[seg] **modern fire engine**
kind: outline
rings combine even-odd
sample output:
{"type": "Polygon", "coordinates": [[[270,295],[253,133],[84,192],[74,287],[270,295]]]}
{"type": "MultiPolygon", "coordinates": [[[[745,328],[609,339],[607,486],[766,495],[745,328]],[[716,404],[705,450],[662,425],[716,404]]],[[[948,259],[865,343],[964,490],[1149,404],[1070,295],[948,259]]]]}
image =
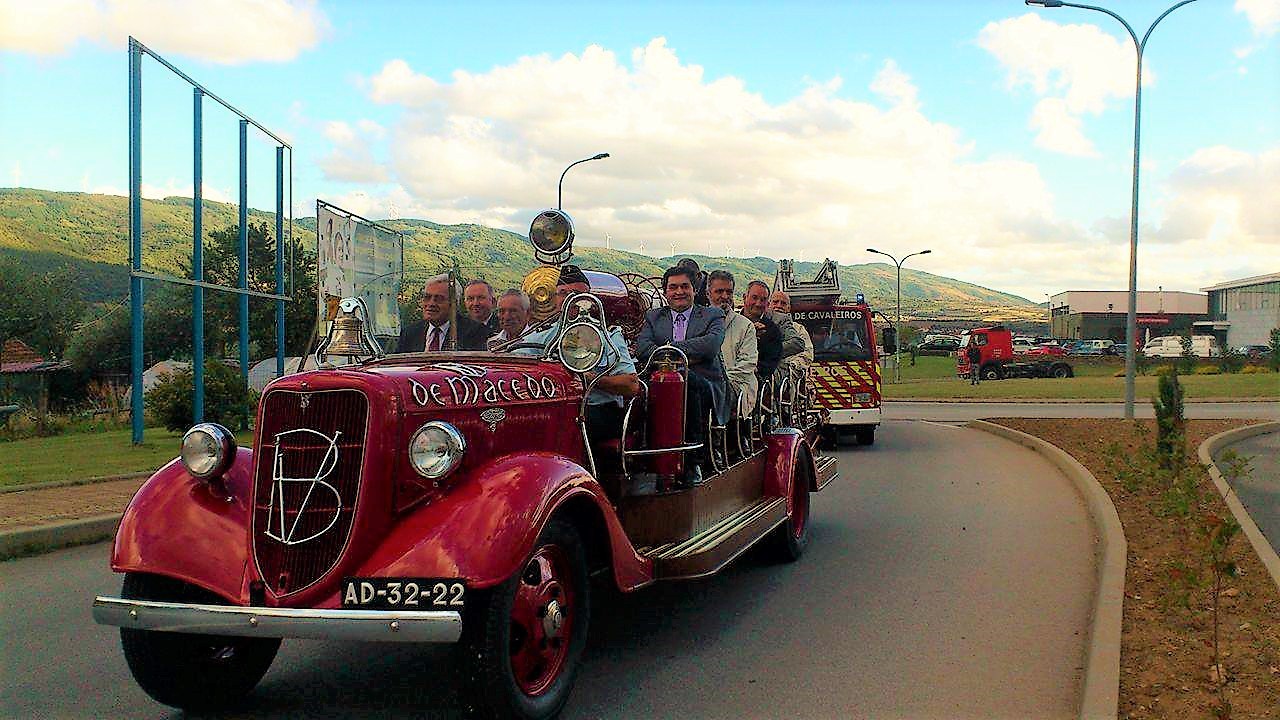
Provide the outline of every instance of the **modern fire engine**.
{"type": "Polygon", "coordinates": [[[785,292],[790,296],[793,320],[802,324],[809,333],[814,346],[814,361],[810,370],[811,396],[814,404],[829,411],[827,431],[829,440],[835,441],[842,432],[851,433],[859,444],[873,444],[875,431],[881,420],[881,380],[871,311],[860,292],[853,303],[841,301],[841,290],[837,262],[827,258],[811,281],[795,280],[792,260],[781,260],[773,288],[785,292]]]}

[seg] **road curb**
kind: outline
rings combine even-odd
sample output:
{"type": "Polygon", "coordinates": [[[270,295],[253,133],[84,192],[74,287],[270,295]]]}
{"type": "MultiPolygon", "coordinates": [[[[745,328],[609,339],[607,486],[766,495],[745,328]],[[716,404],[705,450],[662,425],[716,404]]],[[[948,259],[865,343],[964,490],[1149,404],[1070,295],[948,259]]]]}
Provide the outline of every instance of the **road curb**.
{"type": "Polygon", "coordinates": [[[1246,510],[1233,489],[1228,484],[1213,460],[1213,456],[1221,447],[1255,436],[1280,431],[1280,421],[1272,421],[1226,431],[1213,436],[1201,443],[1198,449],[1199,462],[1205,466],[1215,486],[1275,584],[1280,590],[1280,558],[1246,510]]]}
{"type": "Polygon", "coordinates": [[[1085,671],[1079,717],[1087,720],[1100,719],[1114,720],[1118,714],[1121,635],[1125,569],[1127,546],[1118,514],[1107,492],[1088,469],[1063,450],[1039,438],[987,421],[973,420],[967,426],[999,436],[1034,450],[1046,458],[1070,479],[1085,501],[1091,521],[1100,540],[1100,552],[1091,624],[1085,662],[1085,671]]]}
{"type": "Polygon", "coordinates": [[[114,537],[122,514],[114,513],[32,527],[19,528],[0,532],[0,561],[25,557],[67,547],[94,543],[114,537]]]}
{"type": "Polygon", "coordinates": [[[4,487],[0,489],[0,494],[59,488],[102,483],[126,480],[143,479],[150,477],[154,471],[139,472],[59,481],[43,483],[31,483],[4,487]]]}
{"type": "MultiPolygon", "coordinates": [[[[956,404],[1060,404],[1066,405],[1081,404],[1123,404],[1123,399],[1033,398],[1000,398],[883,398],[883,403],[923,403],[956,404]]],[[[1278,397],[1216,398],[1196,398],[1183,400],[1185,404],[1234,403],[1274,403],[1280,401],[1278,397]]],[[[1137,404],[1150,404],[1150,400],[1139,399],[1137,404]]]]}

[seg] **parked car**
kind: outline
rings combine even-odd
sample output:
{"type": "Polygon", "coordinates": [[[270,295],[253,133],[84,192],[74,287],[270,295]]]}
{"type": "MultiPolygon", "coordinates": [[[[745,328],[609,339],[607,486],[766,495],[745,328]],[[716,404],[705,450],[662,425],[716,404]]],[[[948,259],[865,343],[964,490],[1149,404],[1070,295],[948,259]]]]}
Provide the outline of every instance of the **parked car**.
{"type": "Polygon", "coordinates": [[[1065,350],[1061,346],[1046,344],[1041,344],[1027,351],[1026,354],[1030,356],[1048,356],[1061,357],[1067,354],[1065,350]]]}
{"type": "Polygon", "coordinates": [[[1074,341],[1064,348],[1069,356],[1100,356],[1104,354],[1103,351],[1085,341],[1074,341]]]}
{"type": "Polygon", "coordinates": [[[1036,345],[1033,338],[1018,337],[1013,339],[1011,344],[1013,355],[1025,354],[1031,351],[1036,345]]]}
{"type": "Polygon", "coordinates": [[[1117,356],[1124,357],[1127,351],[1128,345],[1127,343],[1115,343],[1110,349],[1112,354],[1117,356]]]}
{"type": "Polygon", "coordinates": [[[1267,345],[1244,345],[1235,349],[1238,354],[1251,359],[1259,359],[1269,357],[1272,353],[1271,347],[1267,345]]]}
{"type": "Polygon", "coordinates": [[[940,337],[935,339],[929,339],[915,346],[915,352],[919,355],[931,355],[946,356],[955,352],[959,346],[959,339],[951,337],[940,337]]]}
{"type": "MultiPolygon", "coordinates": [[[[1141,350],[1146,357],[1160,357],[1171,358],[1183,356],[1183,336],[1164,336],[1151,339],[1141,350]]],[[[1191,338],[1192,345],[1191,350],[1192,355],[1199,358],[1208,358],[1217,357],[1221,354],[1215,338],[1205,335],[1198,335],[1191,338]]]]}

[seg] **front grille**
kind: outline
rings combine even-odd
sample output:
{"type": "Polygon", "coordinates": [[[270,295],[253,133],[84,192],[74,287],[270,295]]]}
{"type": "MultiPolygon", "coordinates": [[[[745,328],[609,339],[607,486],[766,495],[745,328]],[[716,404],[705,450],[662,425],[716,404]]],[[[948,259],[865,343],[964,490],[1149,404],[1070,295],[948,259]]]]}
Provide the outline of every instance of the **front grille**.
{"type": "Polygon", "coordinates": [[[255,557],[263,580],[276,596],[284,596],[306,588],[324,576],[337,563],[347,543],[353,525],[364,458],[368,409],[368,400],[362,392],[354,390],[304,392],[273,389],[264,400],[255,473],[253,536],[255,557]]]}

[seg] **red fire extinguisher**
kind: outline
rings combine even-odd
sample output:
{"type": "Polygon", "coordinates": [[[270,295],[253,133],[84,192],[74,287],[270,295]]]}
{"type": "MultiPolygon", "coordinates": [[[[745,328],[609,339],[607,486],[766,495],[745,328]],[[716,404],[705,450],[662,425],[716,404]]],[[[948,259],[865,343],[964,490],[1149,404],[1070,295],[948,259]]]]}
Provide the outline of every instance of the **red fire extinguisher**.
{"type": "MultiPolygon", "coordinates": [[[[650,377],[648,408],[648,441],[650,449],[683,446],[685,387],[685,379],[670,361],[660,363],[650,377]]],[[[657,476],[657,489],[662,490],[669,488],[676,478],[681,476],[683,469],[683,453],[678,451],[653,455],[653,469],[657,476]]]]}

